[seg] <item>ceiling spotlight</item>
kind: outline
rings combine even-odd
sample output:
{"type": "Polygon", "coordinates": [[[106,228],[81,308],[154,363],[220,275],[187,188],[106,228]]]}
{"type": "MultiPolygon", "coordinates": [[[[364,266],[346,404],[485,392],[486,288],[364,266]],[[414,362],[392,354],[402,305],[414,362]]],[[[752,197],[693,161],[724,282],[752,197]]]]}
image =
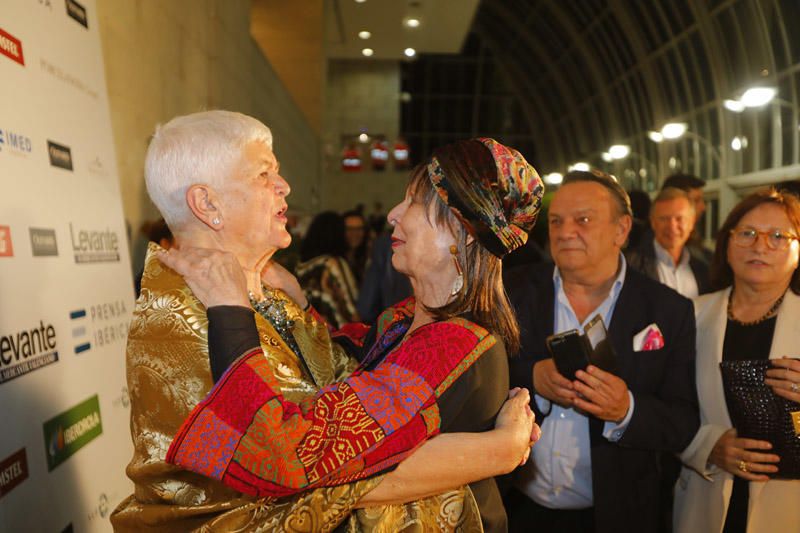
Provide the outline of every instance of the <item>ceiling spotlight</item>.
{"type": "Polygon", "coordinates": [[[420,19],[414,16],[411,16],[406,18],[403,22],[406,27],[414,29],[420,27],[421,23],[420,19]]]}
{"type": "Polygon", "coordinates": [[[672,140],[677,139],[683,136],[687,130],[688,126],[686,123],[668,123],[663,126],[661,130],[661,134],[664,139],[672,140]]]}
{"type": "Polygon", "coordinates": [[[568,167],[568,171],[583,171],[587,172],[590,170],[590,166],[588,163],[584,162],[576,162],[568,167]]]}
{"type": "Polygon", "coordinates": [[[369,136],[365,133],[361,133],[358,138],[360,142],[364,143],[368,142],[369,138],[369,136]]]}
{"type": "Polygon", "coordinates": [[[360,31],[358,34],[359,38],[363,40],[366,40],[370,38],[371,37],[371,33],[368,31],[360,31]]]}
{"type": "Polygon", "coordinates": [[[630,147],[628,145],[624,145],[618,144],[620,145],[614,145],[609,148],[608,152],[612,158],[616,160],[625,158],[629,155],[630,151],[630,147]]]}
{"type": "Polygon", "coordinates": [[[355,0],[357,4],[358,3],[364,3],[367,1],[365,0],[355,0]]]}
{"type": "Polygon", "coordinates": [[[416,54],[416,50],[413,48],[409,48],[411,47],[404,49],[404,54],[405,56],[410,58],[415,56],[416,54]]]}
{"type": "Polygon", "coordinates": [[[741,113],[745,108],[745,107],[739,100],[727,99],[724,102],[724,107],[729,110],[737,113],[741,113]]]}
{"type": "Polygon", "coordinates": [[[557,185],[563,183],[563,175],[557,172],[553,172],[544,176],[544,180],[546,184],[553,185],[557,185]]]}
{"type": "Polygon", "coordinates": [[[659,143],[663,141],[664,137],[661,132],[655,131],[648,131],[647,135],[650,140],[656,143],[659,143]]]}
{"type": "Polygon", "coordinates": [[[367,57],[371,57],[374,53],[373,49],[369,48],[366,48],[362,49],[362,54],[367,57]]]}
{"type": "Polygon", "coordinates": [[[745,107],[760,107],[770,102],[777,95],[777,89],[770,87],[755,87],[747,90],[743,93],[740,99],[741,104],[745,107]]]}
{"type": "Polygon", "coordinates": [[[611,156],[611,154],[607,152],[603,152],[601,155],[601,158],[606,162],[611,162],[615,159],[611,156]]]}

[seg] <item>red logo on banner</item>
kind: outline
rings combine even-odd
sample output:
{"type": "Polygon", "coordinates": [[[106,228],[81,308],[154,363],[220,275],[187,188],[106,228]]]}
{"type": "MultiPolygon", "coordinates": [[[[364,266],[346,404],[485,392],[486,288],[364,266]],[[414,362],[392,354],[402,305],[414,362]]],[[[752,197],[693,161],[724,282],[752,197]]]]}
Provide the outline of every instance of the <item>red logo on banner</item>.
{"type": "Polygon", "coordinates": [[[12,245],[10,228],[7,226],[0,226],[0,257],[9,257],[13,256],[13,247],[12,245]]]}
{"type": "Polygon", "coordinates": [[[5,495],[28,478],[28,467],[25,449],[23,448],[6,458],[0,461],[0,497],[5,495]]]}
{"type": "Polygon", "coordinates": [[[24,56],[21,41],[10,34],[0,29],[0,53],[6,56],[24,66],[24,56]]]}

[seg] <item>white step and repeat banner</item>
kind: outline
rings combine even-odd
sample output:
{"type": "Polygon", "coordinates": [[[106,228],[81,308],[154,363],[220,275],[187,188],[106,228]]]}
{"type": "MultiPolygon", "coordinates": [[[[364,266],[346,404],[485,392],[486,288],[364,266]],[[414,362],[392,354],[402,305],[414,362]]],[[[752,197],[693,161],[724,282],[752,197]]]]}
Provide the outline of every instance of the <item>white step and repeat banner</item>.
{"type": "Polygon", "coordinates": [[[133,489],[123,471],[132,454],[124,357],[127,329],[134,298],[114,151],[95,0],[0,0],[0,531],[110,531],[109,513],[133,489]]]}

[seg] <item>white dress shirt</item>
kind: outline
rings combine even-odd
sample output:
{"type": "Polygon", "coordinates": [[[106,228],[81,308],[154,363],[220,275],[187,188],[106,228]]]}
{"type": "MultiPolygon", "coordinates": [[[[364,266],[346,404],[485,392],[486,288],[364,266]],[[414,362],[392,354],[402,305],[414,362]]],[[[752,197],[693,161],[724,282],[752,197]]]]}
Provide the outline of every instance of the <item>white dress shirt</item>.
{"type": "MultiPolygon", "coordinates": [[[[516,482],[517,488],[540,505],[555,509],[584,509],[593,506],[589,425],[589,418],[572,408],[564,408],[538,395],[533,395],[541,412],[551,412],[541,423],[542,436],[532,449],[531,460],[522,468],[516,482]]],[[[624,282],[627,266],[625,259],[621,254],[619,272],[607,297],[583,322],[579,322],[564,291],[559,269],[555,267],[553,277],[555,295],[554,332],[559,333],[572,329],[583,331],[584,325],[597,314],[601,315],[606,326],[610,327],[615,305],[624,282]]],[[[634,408],[633,396],[629,390],[630,408],[621,423],[605,422],[603,436],[614,443],[621,438],[631,419],[634,408]]]]}
{"type": "Polygon", "coordinates": [[[693,272],[689,264],[690,256],[688,249],[684,246],[680,259],[677,265],[674,262],[672,257],[667,250],[662,247],[655,238],[654,243],[658,273],[660,282],[672,288],[682,295],[690,299],[695,298],[699,295],[699,291],[697,282],[693,272]]]}

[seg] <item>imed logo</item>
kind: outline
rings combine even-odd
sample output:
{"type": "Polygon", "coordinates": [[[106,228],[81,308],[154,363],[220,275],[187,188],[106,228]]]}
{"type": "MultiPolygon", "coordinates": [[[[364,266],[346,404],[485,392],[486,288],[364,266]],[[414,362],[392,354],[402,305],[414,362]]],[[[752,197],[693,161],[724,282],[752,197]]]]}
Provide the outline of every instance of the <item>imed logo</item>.
{"type": "Polygon", "coordinates": [[[0,461],[0,499],[27,479],[29,474],[25,448],[22,448],[8,457],[0,461]]]}
{"type": "Polygon", "coordinates": [[[0,257],[13,257],[13,246],[12,244],[10,226],[0,226],[0,257]]]}
{"type": "Polygon", "coordinates": [[[51,471],[68,459],[83,447],[103,433],[98,396],[94,395],[83,402],[60,414],[44,423],[43,428],[48,471],[51,471]]]}
{"type": "Polygon", "coordinates": [[[0,54],[4,55],[23,66],[25,65],[22,44],[20,40],[0,28],[0,54]]]}
{"type": "Polygon", "coordinates": [[[32,142],[30,138],[20,133],[9,130],[0,129],[0,151],[7,149],[14,154],[26,155],[32,153],[32,142]]]}

